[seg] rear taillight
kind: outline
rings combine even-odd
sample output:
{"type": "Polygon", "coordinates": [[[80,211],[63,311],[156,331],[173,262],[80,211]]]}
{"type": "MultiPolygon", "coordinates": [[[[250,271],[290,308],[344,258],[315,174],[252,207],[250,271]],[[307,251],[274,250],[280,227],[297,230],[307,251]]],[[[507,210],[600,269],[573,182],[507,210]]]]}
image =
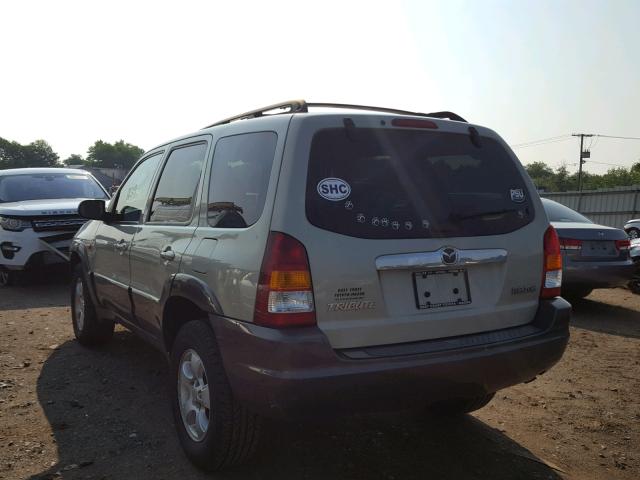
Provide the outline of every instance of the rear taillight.
{"type": "Polygon", "coordinates": [[[615,242],[616,248],[620,251],[625,251],[630,249],[630,241],[629,239],[625,239],[623,240],[616,240],[615,242]]]}
{"type": "Polygon", "coordinates": [[[560,249],[560,242],[556,230],[550,225],[544,235],[543,243],[544,247],[543,279],[540,298],[552,298],[560,295],[561,291],[562,275],[562,259],[560,249]]]}
{"type": "Polygon", "coordinates": [[[299,241],[292,237],[279,232],[270,232],[260,274],[255,307],[254,319],[256,323],[265,326],[281,328],[286,327],[315,325],[316,321],[309,263],[305,248],[299,241]]]}
{"type": "Polygon", "coordinates": [[[560,245],[563,250],[580,250],[582,247],[582,240],[564,238],[560,238],[559,241],[560,241],[560,245]]]}

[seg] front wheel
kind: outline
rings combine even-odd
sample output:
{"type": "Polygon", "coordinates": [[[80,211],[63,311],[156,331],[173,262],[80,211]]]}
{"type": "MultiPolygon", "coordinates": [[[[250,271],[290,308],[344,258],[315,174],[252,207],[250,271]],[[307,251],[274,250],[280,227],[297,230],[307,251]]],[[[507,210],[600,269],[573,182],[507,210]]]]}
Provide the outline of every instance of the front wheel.
{"type": "Polygon", "coordinates": [[[5,287],[20,285],[24,285],[24,277],[25,271],[20,271],[10,270],[4,267],[0,267],[0,288],[5,287]]]}
{"type": "Polygon", "coordinates": [[[109,320],[99,319],[89,293],[86,282],[84,278],[81,265],[77,265],[73,271],[71,285],[71,308],[73,328],[76,339],[82,344],[86,346],[99,345],[107,342],[112,338],[114,329],[114,323],[109,320]]]}
{"type": "Polygon", "coordinates": [[[6,287],[11,286],[14,282],[14,277],[13,272],[10,271],[3,268],[0,268],[0,287],[6,287]]]}
{"type": "Polygon", "coordinates": [[[208,471],[213,471],[243,463],[253,455],[257,446],[260,430],[260,419],[237,402],[232,393],[222,362],[214,333],[204,320],[188,321],[180,330],[172,347],[170,383],[173,413],[180,442],[188,458],[197,466],[208,471]]]}
{"type": "Polygon", "coordinates": [[[496,393],[492,393],[475,397],[465,398],[456,398],[438,402],[429,407],[430,412],[440,415],[449,416],[457,416],[472,412],[480,409],[487,405],[494,397],[496,393]]]}

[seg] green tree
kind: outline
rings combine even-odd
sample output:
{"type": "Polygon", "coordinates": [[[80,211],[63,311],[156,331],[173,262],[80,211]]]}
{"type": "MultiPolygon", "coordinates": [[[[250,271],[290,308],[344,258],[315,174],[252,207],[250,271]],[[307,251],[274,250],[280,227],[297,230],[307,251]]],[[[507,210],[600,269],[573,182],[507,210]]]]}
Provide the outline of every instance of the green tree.
{"type": "Polygon", "coordinates": [[[556,190],[555,175],[554,171],[548,165],[543,162],[538,161],[524,166],[527,172],[536,186],[540,189],[544,189],[546,191],[551,191],[556,190]]]}
{"type": "Polygon", "coordinates": [[[558,191],[565,191],[572,190],[577,188],[577,184],[575,184],[572,177],[568,171],[566,164],[562,164],[556,169],[555,174],[555,185],[558,191]]]}
{"type": "Polygon", "coordinates": [[[37,140],[27,145],[22,145],[14,141],[10,141],[0,138],[0,169],[13,168],[38,167],[54,167],[59,166],[58,160],[59,156],[55,153],[50,145],[45,140],[37,140]]]}
{"type": "Polygon", "coordinates": [[[0,138],[0,169],[18,168],[22,162],[23,152],[23,146],[17,142],[7,140],[3,138],[0,138]]]}
{"type": "Polygon", "coordinates": [[[108,168],[113,168],[117,165],[123,168],[127,169],[131,168],[144,152],[141,148],[131,144],[120,140],[112,144],[98,139],[88,150],[87,159],[88,163],[95,167],[108,168]]]}
{"type": "Polygon", "coordinates": [[[85,165],[88,163],[81,155],[77,154],[72,154],[62,162],[67,166],[72,165],[85,165]]]}
{"type": "Polygon", "coordinates": [[[25,146],[25,151],[26,167],[53,167],[60,166],[58,162],[59,158],[58,154],[54,152],[51,146],[45,140],[37,140],[25,146]]]}

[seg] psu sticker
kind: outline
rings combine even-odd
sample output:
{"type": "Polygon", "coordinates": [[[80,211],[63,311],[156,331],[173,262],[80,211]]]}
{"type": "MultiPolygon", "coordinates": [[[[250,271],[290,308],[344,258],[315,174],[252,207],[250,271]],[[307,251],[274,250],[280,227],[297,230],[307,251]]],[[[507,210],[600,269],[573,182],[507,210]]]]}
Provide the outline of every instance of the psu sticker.
{"type": "Polygon", "coordinates": [[[510,196],[512,201],[517,203],[521,203],[525,201],[525,197],[524,190],[520,188],[516,188],[518,189],[510,189],[510,196]]]}
{"type": "Polygon", "coordinates": [[[325,178],[318,183],[317,188],[318,194],[325,199],[331,201],[340,201],[348,198],[351,192],[351,186],[345,181],[338,178],[325,178]]]}

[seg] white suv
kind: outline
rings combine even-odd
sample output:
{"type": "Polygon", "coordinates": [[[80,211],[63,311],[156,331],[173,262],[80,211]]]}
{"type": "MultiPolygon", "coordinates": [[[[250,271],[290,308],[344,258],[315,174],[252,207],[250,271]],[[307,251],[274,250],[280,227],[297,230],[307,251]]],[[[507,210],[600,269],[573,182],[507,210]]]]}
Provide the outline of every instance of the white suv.
{"type": "Polygon", "coordinates": [[[78,204],[84,199],[109,199],[107,192],[92,175],[83,170],[62,168],[25,168],[4,170],[0,171],[0,286],[6,286],[13,282],[18,274],[28,268],[38,268],[68,261],[68,250],[71,239],[75,233],[86,221],[77,214],[78,204]]]}

